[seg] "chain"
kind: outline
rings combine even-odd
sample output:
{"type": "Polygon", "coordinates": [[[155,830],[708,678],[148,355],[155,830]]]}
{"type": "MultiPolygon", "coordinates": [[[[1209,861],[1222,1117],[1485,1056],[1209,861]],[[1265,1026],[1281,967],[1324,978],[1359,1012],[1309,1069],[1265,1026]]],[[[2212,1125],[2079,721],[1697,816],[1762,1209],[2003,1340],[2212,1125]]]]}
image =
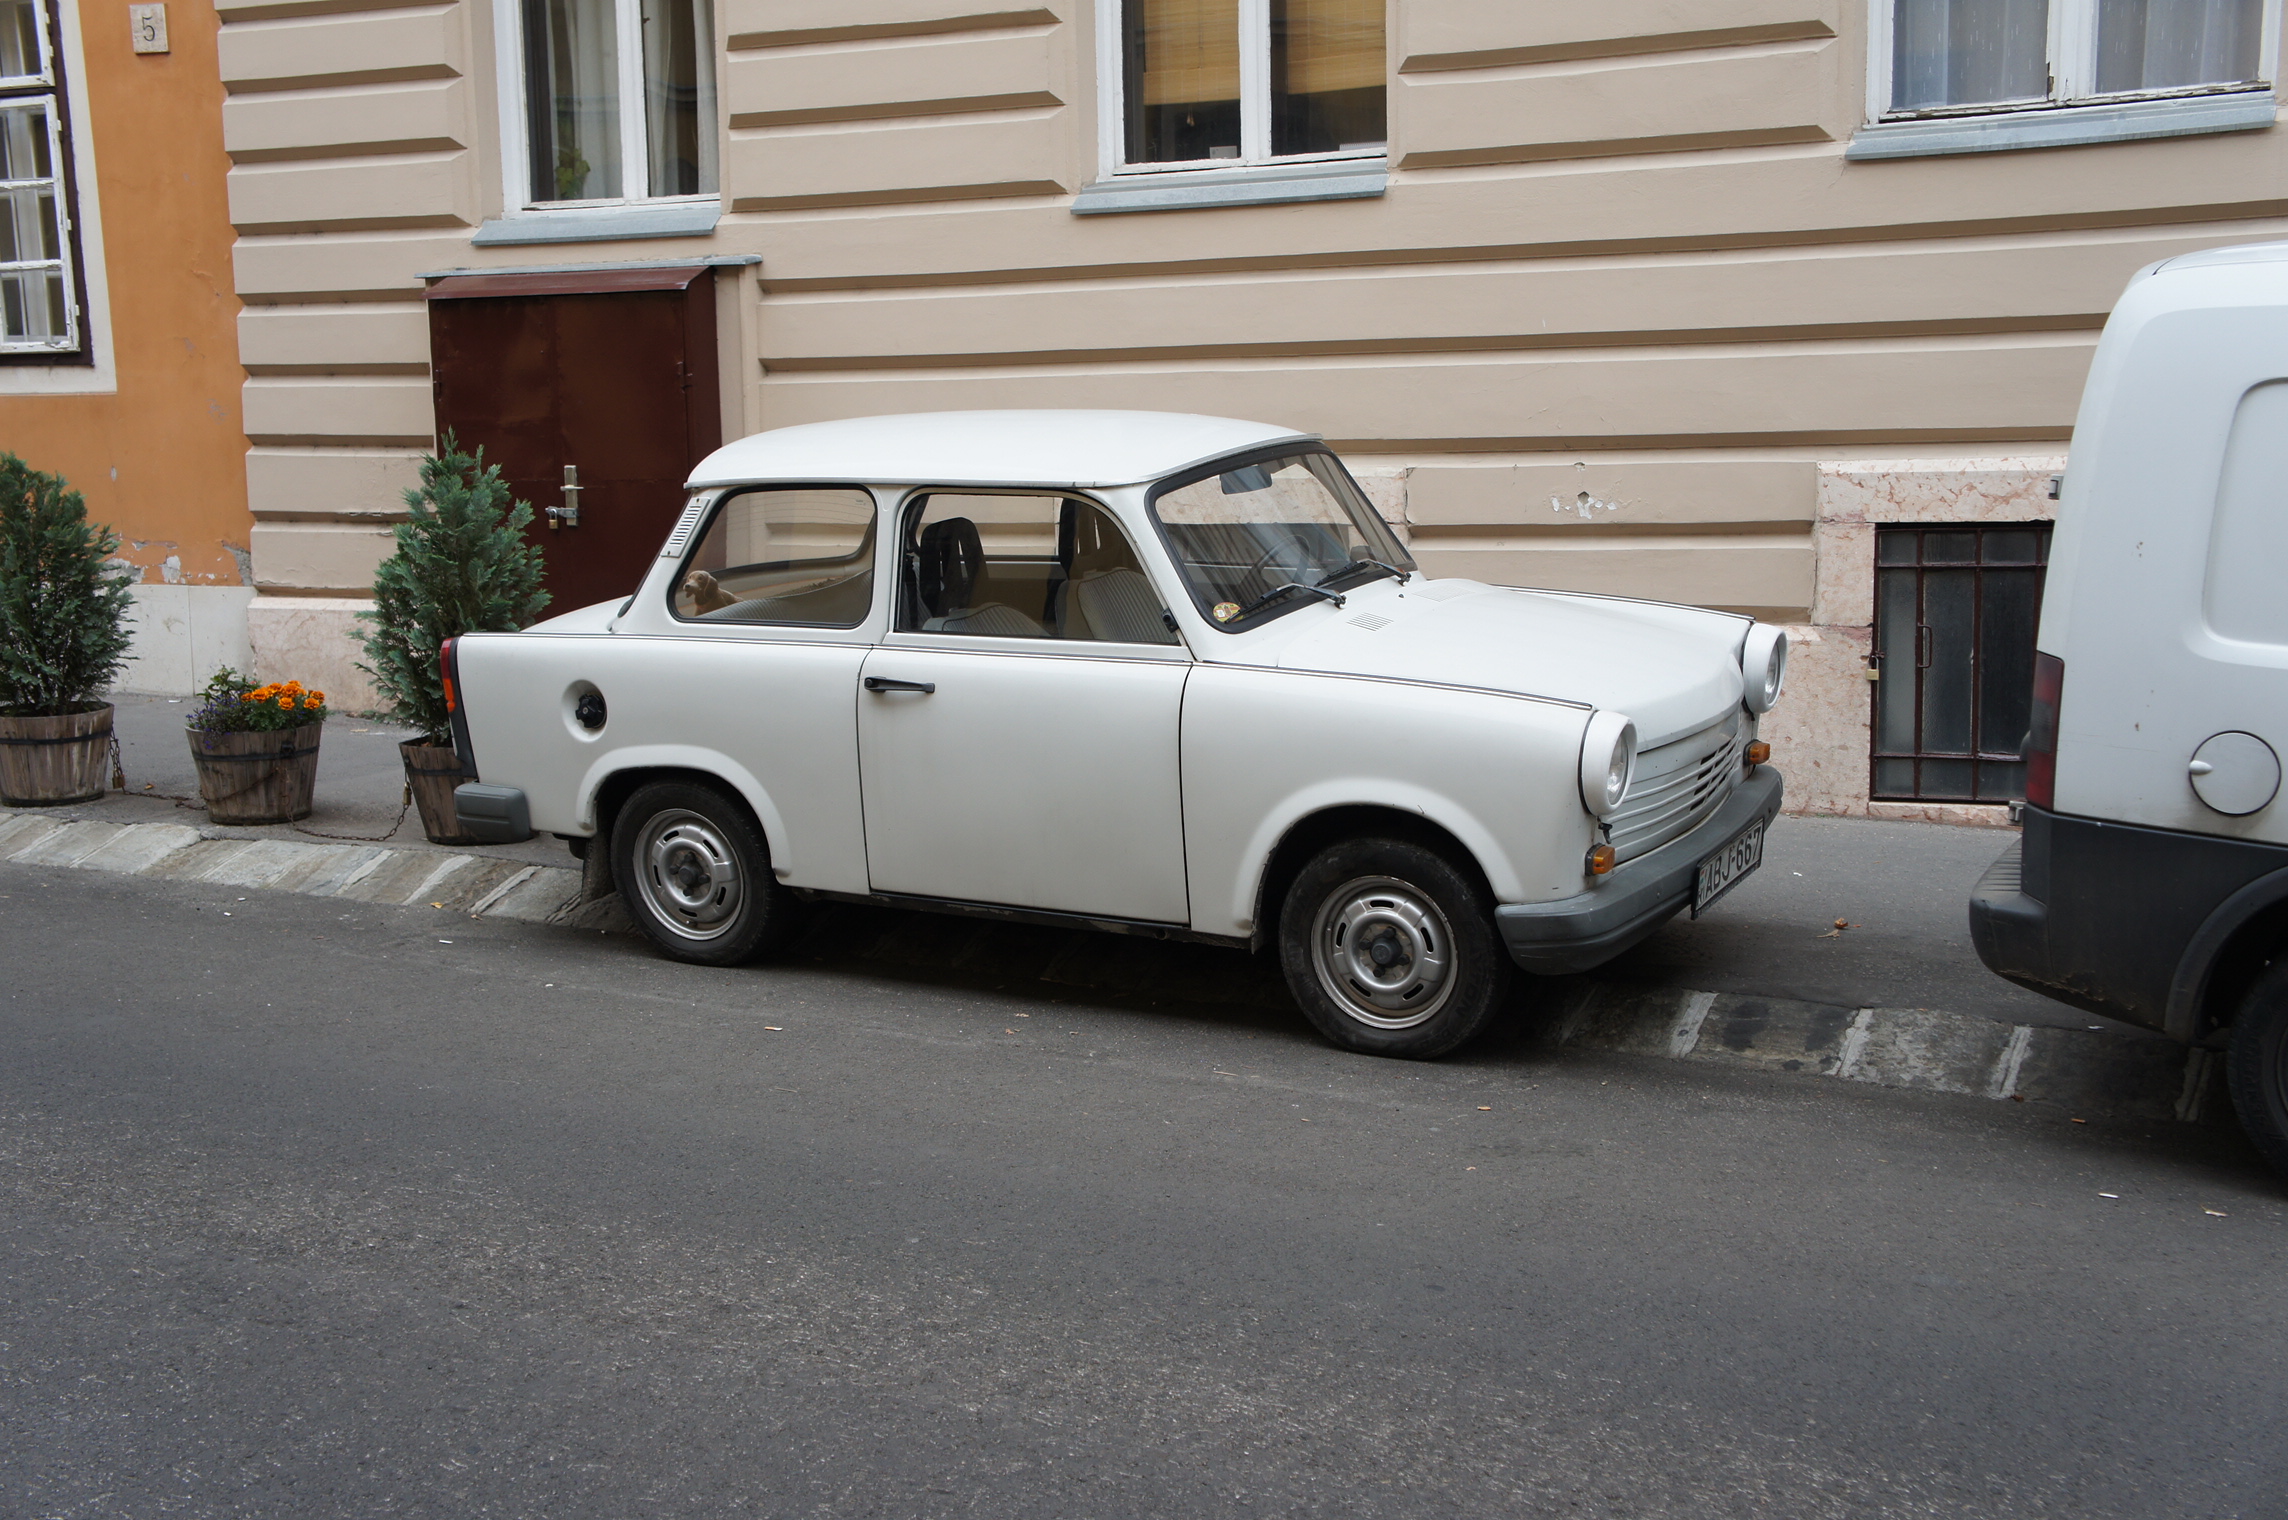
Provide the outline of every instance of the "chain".
{"type": "MultiPolygon", "coordinates": [[[[312,829],[297,821],[289,821],[289,826],[296,832],[311,837],[346,842],[381,843],[393,838],[402,827],[414,800],[409,778],[404,785],[401,808],[388,830],[376,835],[334,833],[312,829]]],[[[154,784],[147,783],[139,795],[171,801],[176,808],[203,812],[209,811],[207,798],[157,792],[154,784]]],[[[120,742],[115,730],[111,738],[112,788],[125,794],[127,785],[120,742]]],[[[261,783],[259,777],[230,796],[235,796],[261,783]]]]}

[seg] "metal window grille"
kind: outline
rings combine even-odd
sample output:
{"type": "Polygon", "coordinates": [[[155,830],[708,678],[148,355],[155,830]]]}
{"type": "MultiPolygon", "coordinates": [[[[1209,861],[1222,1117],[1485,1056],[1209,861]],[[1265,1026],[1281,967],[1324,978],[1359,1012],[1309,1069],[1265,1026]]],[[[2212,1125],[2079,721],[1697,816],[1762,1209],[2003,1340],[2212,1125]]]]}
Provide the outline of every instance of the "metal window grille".
{"type": "Polygon", "coordinates": [[[1879,800],[2004,801],[2024,795],[2022,744],[2028,726],[2036,632],[2051,528],[2046,522],[2021,524],[1884,526],[1877,531],[1871,796],[1879,800]]]}

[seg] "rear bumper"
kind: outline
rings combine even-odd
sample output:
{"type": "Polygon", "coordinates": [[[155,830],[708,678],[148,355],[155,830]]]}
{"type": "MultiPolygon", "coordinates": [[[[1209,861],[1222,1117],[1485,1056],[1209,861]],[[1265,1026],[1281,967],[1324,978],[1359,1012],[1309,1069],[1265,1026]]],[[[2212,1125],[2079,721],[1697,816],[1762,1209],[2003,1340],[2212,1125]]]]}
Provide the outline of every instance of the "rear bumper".
{"type": "Polygon", "coordinates": [[[2233,945],[2240,929],[2288,898],[2288,846],[2077,817],[2027,805],[2022,811],[2023,835],[1981,876],[1966,905],[1973,944],[1988,969],[2018,985],[2081,1009],[2191,1040],[2202,1038],[2228,1014],[2210,1006],[2213,991],[2229,995],[2233,976],[2211,989],[2218,959],[2233,945]]]}
{"type": "Polygon", "coordinates": [[[1690,903],[1697,866],[1708,854],[1756,821],[1768,822],[1780,809],[1785,787],[1780,772],[1764,765],[1745,777],[1725,803],[1697,828],[1653,852],[1616,868],[1593,890],[1551,902],[1504,905],[1495,910],[1496,925],[1513,960],[1524,969],[1545,975],[1585,971],[1628,949],[1690,903]]]}

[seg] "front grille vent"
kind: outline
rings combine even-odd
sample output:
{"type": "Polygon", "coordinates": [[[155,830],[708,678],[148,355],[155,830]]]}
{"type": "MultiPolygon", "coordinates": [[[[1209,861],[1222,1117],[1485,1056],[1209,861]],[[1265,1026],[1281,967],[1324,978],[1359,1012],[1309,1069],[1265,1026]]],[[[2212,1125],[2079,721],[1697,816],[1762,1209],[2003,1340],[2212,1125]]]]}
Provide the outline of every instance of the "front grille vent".
{"type": "Polygon", "coordinates": [[[1641,856],[1685,834],[1715,812],[1736,786],[1741,774],[1741,752],[1745,742],[1744,716],[1737,708],[1723,720],[1689,736],[1642,753],[1620,810],[1608,821],[1608,837],[1620,862],[1641,856]]]}

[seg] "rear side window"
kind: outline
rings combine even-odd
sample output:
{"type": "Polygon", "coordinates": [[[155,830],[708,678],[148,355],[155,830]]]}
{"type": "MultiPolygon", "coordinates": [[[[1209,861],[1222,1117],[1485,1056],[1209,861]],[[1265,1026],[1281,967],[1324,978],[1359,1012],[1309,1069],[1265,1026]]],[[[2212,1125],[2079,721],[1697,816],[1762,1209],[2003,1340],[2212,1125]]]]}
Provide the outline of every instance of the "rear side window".
{"type": "Polygon", "coordinates": [[[2221,638],[2288,647],[2288,380],[2273,380],[2248,390],[2239,404],[2226,450],[2211,532],[2203,611],[2210,629],[2221,638]]]}
{"type": "Polygon", "coordinates": [[[719,505],[685,564],[671,595],[676,617],[697,622],[851,627],[863,622],[872,606],[876,509],[871,493],[855,487],[791,487],[747,490],[730,495],[719,505]]]}

